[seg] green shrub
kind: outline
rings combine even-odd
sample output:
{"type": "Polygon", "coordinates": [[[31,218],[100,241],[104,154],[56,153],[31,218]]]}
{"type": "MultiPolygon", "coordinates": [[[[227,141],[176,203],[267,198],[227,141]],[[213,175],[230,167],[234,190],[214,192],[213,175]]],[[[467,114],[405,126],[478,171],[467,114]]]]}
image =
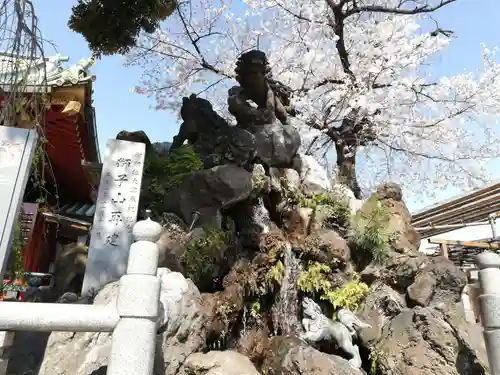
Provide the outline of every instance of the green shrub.
{"type": "Polygon", "coordinates": [[[259,302],[257,301],[255,301],[251,304],[250,309],[250,316],[255,319],[260,319],[261,317],[261,306],[259,302]]]}
{"type": "Polygon", "coordinates": [[[299,290],[329,302],[335,310],[342,308],[348,309],[354,312],[358,309],[360,303],[367,297],[369,286],[357,278],[347,283],[344,287],[334,290],[329,276],[331,272],[331,268],[327,265],[316,262],[309,265],[300,275],[297,285],[299,290]]]}
{"type": "Polygon", "coordinates": [[[203,169],[203,163],[192,147],[186,145],[172,151],[166,156],[161,157],[157,156],[149,156],[145,162],[143,185],[145,188],[142,194],[144,202],[144,206],[151,210],[154,216],[161,215],[164,195],[168,192],[179,186],[183,174],[194,172],[203,169]]]}
{"type": "Polygon", "coordinates": [[[329,266],[322,264],[318,262],[314,262],[309,265],[305,270],[301,272],[297,284],[298,288],[303,292],[308,293],[312,295],[318,295],[322,298],[332,291],[332,284],[328,276],[331,272],[331,268],[329,266]]]}
{"type": "Polygon", "coordinates": [[[375,348],[370,348],[370,352],[368,358],[370,362],[370,370],[371,374],[376,374],[379,366],[379,361],[383,354],[377,349],[375,348]]]}
{"type": "Polygon", "coordinates": [[[349,282],[343,287],[337,290],[332,292],[328,295],[328,299],[332,304],[335,309],[344,308],[354,312],[358,309],[360,304],[366,297],[368,293],[369,289],[368,285],[360,280],[359,278],[355,278],[355,279],[349,282]]]}
{"type": "Polygon", "coordinates": [[[22,251],[26,246],[26,241],[22,231],[22,210],[15,225],[10,257],[10,271],[11,273],[10,278],[13,280],[24,280],[25,276],[24,264],[24,260],[22,255],[22,251]]]}
{"type": "Polygon", "coordinates": [[[334,225],[336,224],[342,227],[348,227],[351,213],[348,200],[336,193],[328,193],[326,194],[316,194],[310,197],[302,197],[300,204],[303,207],[308,207],[314,209],[316,209],[319,205],[327,209],[327,216],[324,224],[334,225]]]}
{"type": "Polygon", "coordinates": [[[229,241],[230,234],[215,228],[206,228],[204,235],[188,243],[184,251],[181,261],[186,276],[190,278],[195,283],[199,282],[204,277],[210,276],[214,277],[214,264],[218,259],[221,254],[221,249],[226,246],[229,241]]]}
{"type": "Polygon", "coordinates": [[[285,268],[283,263],[279,258],[269,269],[265,276],[265,285],[263,289],[263,295],[267,292],[274,292],[275,286],[281,284],[283,280],[285,272],[285,268]]]}
{"type": "Polygon", "coordinates": [[[178,176],[188,173],[197,171],[203,169],[203,163],[191,145],[184,145],[179,148],[173,150],[167,155],[162,157],[156,156],[152,156],[147,159],[145,163],[144,174],[147,176],[161,177],[163,185],[168,191],[178,186],[181,180],[178,176]]]}
{"type": "Polygon", "coordinates": [[[391,232],[387,229],[390,217],[386,209],[382,206],[380,202],[373,199],[371,207],[366,212],[358,211],[351,221],[352,236],[350,240],[354,247],[358,255],[368,255],[370,259],[376,262],[381,262],[388,256],[390,248],[390,241],[399,233],[391,232]]]}

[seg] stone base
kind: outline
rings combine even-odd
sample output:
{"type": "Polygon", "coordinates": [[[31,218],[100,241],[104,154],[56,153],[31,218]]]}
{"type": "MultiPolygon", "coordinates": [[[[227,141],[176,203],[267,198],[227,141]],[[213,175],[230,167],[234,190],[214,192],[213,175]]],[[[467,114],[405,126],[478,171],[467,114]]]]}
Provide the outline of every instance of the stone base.
{"type": "Polygon", "coordinates": [[[8,360],[9,359],[6,359],[0,358],[0,375],[5,375],[7,374],[8,360]]]}
{"type": "Polygon", "coordinates": [[[0,375],[7,375],[7,369],[9,357],[9,350],[13,343],[15,335],[15,332],[0,331],[0,375]]]}

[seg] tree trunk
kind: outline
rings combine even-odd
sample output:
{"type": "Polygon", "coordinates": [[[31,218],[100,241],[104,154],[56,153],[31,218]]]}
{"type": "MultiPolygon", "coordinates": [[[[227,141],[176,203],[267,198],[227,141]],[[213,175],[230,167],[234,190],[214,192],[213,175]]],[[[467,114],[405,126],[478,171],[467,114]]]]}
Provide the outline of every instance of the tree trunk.
{"type": "Polygon", "coordinates": [[[340,182],[346,185],[352,190],[354,194],[357,199],[362,199],[361,190],[357,180],[356,173],[356,155],[357,147],[348,145],[343,142],[339,142],[336,144],[337,164],[339,172],[339,176],[340,182]]]}

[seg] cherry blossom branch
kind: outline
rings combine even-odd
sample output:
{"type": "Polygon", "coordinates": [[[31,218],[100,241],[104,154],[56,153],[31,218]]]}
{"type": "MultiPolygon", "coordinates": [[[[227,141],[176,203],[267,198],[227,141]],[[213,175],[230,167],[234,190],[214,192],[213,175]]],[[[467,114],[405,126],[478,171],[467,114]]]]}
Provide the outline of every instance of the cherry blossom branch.
{"type": "Polygon", "coordinates": [[[350,68],[350,64],[347,50],[345,45],[344,34],[344,25],[345,15],[342,10],[342,6],[347,2],[344,0],[340,1],[337,5],[333,0],[326,0],[328,5],[333,13],[334,21],[332,25],[334,33],[338,38],[336,45],[337,50],[339,54],[340,61],[344,71],[350,78],[354,83],[356,79],[350,68]]]}
{"type": "Polygon", "coordinates": [[[423,6],[418,7],[418,6],[412,9],[390,8],[385,7],[376,5],[356,6],[356,5],[352,8],[344,13],[345,17],[348,17],[355,14],[363,12],[368,12],[389,13],[405,15],[412,15],[424,13],[430,13],[434,12],[443,7],[456,1],[457,0],[441,0],[440,3],[434,6],[430,6],[427,4],[423,6]]]}
{"type": "Polygon", "coordinates": [[[198,45],[198,42],[203,38],[218,34],[213,32],[202,36],[202,37],[198,36],[194,39],[188,28],[187,23],[181,9],[179,5],[177,7],[177,11],[185,32],[194,48],[199,56],[201,60],[201,66],[206,69],[215,73],[223,76],[227,78],[233,78],[232,76],[218,69],[213,65],[207,62],[204,55],[198,45]]]}

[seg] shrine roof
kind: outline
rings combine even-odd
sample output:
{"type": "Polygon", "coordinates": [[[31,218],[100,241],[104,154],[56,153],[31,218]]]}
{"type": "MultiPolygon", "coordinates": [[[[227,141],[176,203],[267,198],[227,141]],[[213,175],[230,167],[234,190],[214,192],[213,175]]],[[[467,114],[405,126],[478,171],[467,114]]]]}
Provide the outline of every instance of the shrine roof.
{"type": "Polygon", "coordinates": [[[50,223],[54,223],[58,226],[60,233],[63,237],[73,238],[76,239],[79,235],[88,233],[91,229],[92,226],[91,223],[68,217],[67,217],[53,213],[43,212],[42,215],[46,222],[50,223]]]}
{"type": "Polygon", "coordinates": [[[78,229],[86,231],[90,229],[96,207],[93,203],[85,202],[78,202],[65,205],[53,213],[45,212],[42,214],[47,220],[72,227],[78,229]]]}
{"type": "MultiPolygon", "coordinates": [[[[68,62],[70,58],[59,54],[52,56],[43,58],[15,57],[4,53],[0,53],[0,85],[19,85],[21,91],[30,92],[40,91],[41,86],[46,88],[76,85],[91,82],[95,80],[95,76],[91,75],[89,69],[95,63],[92,57],[79,60],[74,64],[64,67],[63,63],[68,62]]],[[[4,87],[4,91],[9,91],[8,87],[4,87]]]]}
{"type": "Polygon", "coordinates": [[[72,217],[78,217],[88,219],[92,219],[94,215],[96,207],[95,204],[87,202],[79,202],[67,204],[61,207],[57,212],[57,214],[72,217]]]}
{"type": "Polygon", "coordinates": [[[49,182],[54,183],[57,187],[57,194],[63,202],[74,202],[90,200],[90,196],[92,189],[81,166],[81,160],[95,160],[98,156],[95,145],[95,138],[93,134],[93,124],[78,114],[69,116],[63,113],[59,110],[55,109],[46,113],[46,122],[45,133],[47,140],[46,153],[50,161],[49,172],[47,176],[49,182]]]}
{"type": "MultiPolygon", "coordinates": [[[[487,221],[490,215],[496,213],[500,213],[500,182],[496,182],[483,188],[472,191],[430,207],[425,208],[412,214],[412,225],[415,227],[427,227],[487,221]]],[[[420,232],[422,238],[427,238],[448,232],[454,229],[436,227],[438,228],[430,228],[420,232]]]]}

